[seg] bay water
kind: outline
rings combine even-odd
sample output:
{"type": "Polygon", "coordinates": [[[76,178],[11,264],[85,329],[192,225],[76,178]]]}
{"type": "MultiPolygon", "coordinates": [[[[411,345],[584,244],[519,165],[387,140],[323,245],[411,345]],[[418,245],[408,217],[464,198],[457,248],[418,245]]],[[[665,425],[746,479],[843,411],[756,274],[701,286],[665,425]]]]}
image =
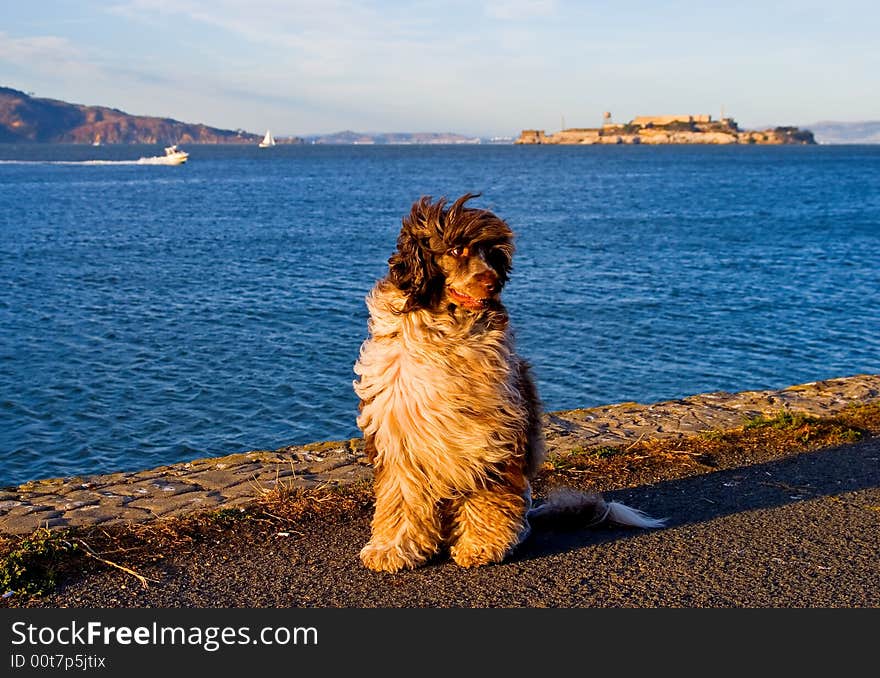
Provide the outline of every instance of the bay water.
{"type": "Polygon", "coordinates": [[[177,167],[138,165],[133,161],[162,149],[133,146],[0,145],[0,486],[41,478],[139,469],[210,456],[358,436],[352,367],[366,333],[365,294],[385,272],[404,215],[422,194],[453,199],[466,192],[482,193],[472,204],[493,210],[510,224],[518,237],[514,271],[504,294],[521,354],[532,363],[545,409],[552,411],[630,401],[649,403],[705,392],[774,388],[833,377],[880,372],[880,146],[743,147],[341,146],[184,146],[191,160],[177,167]]]}

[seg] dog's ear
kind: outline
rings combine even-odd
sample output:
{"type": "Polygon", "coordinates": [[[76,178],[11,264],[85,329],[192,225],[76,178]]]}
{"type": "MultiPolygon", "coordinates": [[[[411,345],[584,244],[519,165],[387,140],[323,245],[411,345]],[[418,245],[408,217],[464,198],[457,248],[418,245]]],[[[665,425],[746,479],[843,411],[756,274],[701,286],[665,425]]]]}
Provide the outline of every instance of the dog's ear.
{"type": "Polygon", "coordinates": [[[397,249],[389,259],[389,280],[406,294],[407,300],[403,310],[407,312],[419,308],[431,307],[441,296],[443,286],[442,273],[435,260],[437,254],[431,246],[432,240],[441,240],[440,225],[440,217],[445,203],[443,199],[432,205],[429,197],[423,197],[413,205],[410,215],[403,219],[401,231],[397,241],[397,249]]]}

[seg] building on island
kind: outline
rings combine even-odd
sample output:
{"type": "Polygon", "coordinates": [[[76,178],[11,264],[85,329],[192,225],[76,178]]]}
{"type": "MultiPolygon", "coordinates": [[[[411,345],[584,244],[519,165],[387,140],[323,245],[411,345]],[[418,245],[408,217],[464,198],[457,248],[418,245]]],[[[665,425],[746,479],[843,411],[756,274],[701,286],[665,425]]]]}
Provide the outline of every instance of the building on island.
{"type": "Polygon", "coordinates": [[[610,113],[606,112],[603,116],[604,123],[598,128],[568,128],[549,135],[543,130],[524,129],[516,140],[515,144],[558,144],[569,145],[624,144],[809,144],[815,144],[812,132],[794,127],[780,127],[764,130],[741,130],[736,122],[728,116],[715,121],[709,114],[690,115],[638,116],[626,123],[612,122],[610,113]]]}

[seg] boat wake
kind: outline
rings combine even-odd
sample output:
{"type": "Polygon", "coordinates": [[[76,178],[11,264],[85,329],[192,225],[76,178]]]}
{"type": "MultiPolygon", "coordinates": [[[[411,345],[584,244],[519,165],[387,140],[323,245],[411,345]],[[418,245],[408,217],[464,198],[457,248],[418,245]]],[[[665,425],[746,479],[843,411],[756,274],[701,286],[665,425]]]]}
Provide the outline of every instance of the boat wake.
{"type": "Polygon", "coordinates": [[[143,158],[138,160],[96,160],[74,161],[44,160],[0,160],[0,164],[29,165],[130,165],[153,164],[160,164],[158,163],[145,163],[143,158]]]}
{"type": "Polygon", "coordinates": [[[161,156],[142,157],[136,160],[91,160],[73,161],[51,160],[0,160],[0,164],[25,164],[48,165],[87,165],[91,166],[98,165],[179,165],[185,163],[190,155],[176,146],[172,145],[165,148],[165,154],[161,156]]]}

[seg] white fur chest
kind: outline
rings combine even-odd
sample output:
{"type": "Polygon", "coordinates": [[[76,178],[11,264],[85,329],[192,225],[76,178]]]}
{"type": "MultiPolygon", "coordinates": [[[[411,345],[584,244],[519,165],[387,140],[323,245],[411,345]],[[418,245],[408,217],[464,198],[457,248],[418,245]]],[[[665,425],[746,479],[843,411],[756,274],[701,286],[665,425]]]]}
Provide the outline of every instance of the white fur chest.
{"type": "Polygon", "coordinates": [[[439,489],[468,487],[477,482],[479,473],[486,465],[501,462],[510,455],[517,437],[521,435],[526,409],[516,385],[512,342],[505,327],[490,327],[471,317],[464,322],[451,316],[437,316],[423,310],[404,314],[392,312],[394,302],[374,293],[368,300],[371,316],[371,336],[363,345],[354,370],[360,377],[353,387],[364,404],[357,422],[365,435],[372,438],[377,452],[376,464],[394,464],[396,460],[419,471],[425,480],[439,489]]]}

